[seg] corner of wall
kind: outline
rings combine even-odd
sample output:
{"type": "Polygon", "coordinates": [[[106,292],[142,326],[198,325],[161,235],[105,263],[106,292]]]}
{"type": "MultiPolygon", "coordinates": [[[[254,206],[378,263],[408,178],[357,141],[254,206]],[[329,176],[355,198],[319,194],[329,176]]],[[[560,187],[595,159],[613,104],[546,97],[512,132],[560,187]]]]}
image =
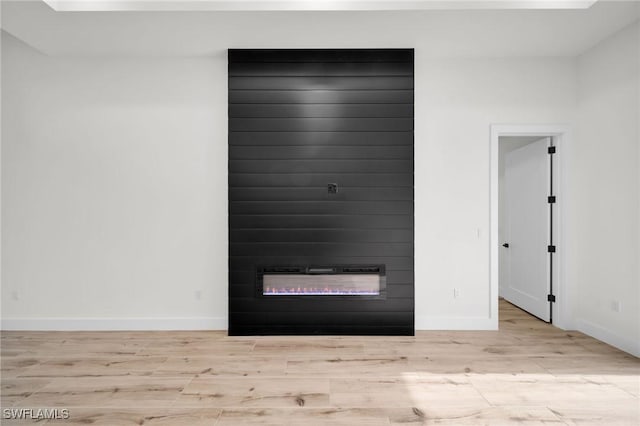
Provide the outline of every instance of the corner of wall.
{"type": "Polygon", "coordinates": [[[572,243],[572,277],[581,296],[574,318],[575,329],[636,356],[640,356],[640,318],[637,313],[640,302],[640,268],[638,264],[640,245],[640,148],[640,22],[636,21],[593,46],[578,57],[577,77],[578,85],[578,129],[572,157],[580,159],[574,162],[572,223],[574,239],[572,243]],[[592,194],[606,194],[604,200],[592,194]],[[601,150],[604,138],[608,149],[601,150]],[[620,309],[620,301],[625,305],[625,310],[620,309]]]}

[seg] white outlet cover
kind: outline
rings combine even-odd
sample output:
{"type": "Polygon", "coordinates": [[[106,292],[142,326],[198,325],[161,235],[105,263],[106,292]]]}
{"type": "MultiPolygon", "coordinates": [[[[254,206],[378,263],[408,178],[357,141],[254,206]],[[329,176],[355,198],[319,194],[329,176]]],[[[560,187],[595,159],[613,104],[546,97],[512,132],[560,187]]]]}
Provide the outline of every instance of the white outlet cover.
{"type": "Polygon", "coordinates": [[[621,305],[619,301],[613,300],[611,303],[611,307],[612,311],[616,312],[620,312],[621,309],[621,305]]]}

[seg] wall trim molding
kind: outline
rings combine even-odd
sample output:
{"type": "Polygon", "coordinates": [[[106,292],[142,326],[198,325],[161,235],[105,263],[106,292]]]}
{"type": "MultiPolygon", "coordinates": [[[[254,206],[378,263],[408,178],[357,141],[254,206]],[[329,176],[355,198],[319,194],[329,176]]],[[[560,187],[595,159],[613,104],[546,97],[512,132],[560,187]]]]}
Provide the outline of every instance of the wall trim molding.
{"type": "Polygon", "coordinates": [[[345,0],[308,2],[293,0],[267,0],[257,1],[211,0],[188,1],[178,0],[122,0],[118,1],[96,0],[91,1],[79,0],[43,0],[49,7],[57,12],[138,11],[290,11],[373,11],[422,10],[491,10],[586,9],[592,6],[598,0],[503,0],[499,1],[483,0],[452,1],[448,0],[369,0],[349,1],[345,0]]]}
{"type": "MultiPolygon", "coordinates": [[[[102,318],[88,317],[74,318],[52,317],[39,317],[37,318],[2,318],[0,329],[4,331],[139,331],[152,330],[156,331],[169,330],[228,330],[228,317],[192,317],[132,318],[102,318]]],[[[486,317],[441,317],[415,316],[415,330],[498,330],[497,320],[486,317]]]]}
{"type": "Polygon", "coordinates": [[[498,323],[497,318],[481,317],[443,317],[415,316],[415,331],[426,330],[498,330],[498,323]]]}
{"type": "Polygon", "coordinates": [[[38,317],[36,318],[3,318],[1,322],[1,330],[6,331],[131,331],[164,330],[227,330],[227,317],[161,317],[123,318],[107,318],[85,317],[75,318],[53,317],[38,317]]]}
{"type": "Polygon", "coordinates": [[[577,330],[587,335],[640,358],[640,340],[638,341],[621,336],[609,329],[600,325],[584,319],[577,319],[577,330]]]}

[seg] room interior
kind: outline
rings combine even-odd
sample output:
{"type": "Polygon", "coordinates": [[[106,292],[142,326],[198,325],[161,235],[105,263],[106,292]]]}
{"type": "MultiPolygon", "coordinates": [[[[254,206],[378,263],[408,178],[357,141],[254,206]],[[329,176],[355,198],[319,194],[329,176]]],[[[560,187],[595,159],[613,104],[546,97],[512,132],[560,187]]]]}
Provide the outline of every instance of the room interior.
{"type": "Polygon", "coordinates": [[[1,4],[2,194],[1,372],[2,424],[162,424],[508,424],[531,423],[636,425],[640,417],[640,2],[603,0],[495,1],[251,1],[7,0],[1,4]],[[545,322],[505,299],[505,155],[546,136],[553,145],[553,260],[550,320],[545,322]]]}

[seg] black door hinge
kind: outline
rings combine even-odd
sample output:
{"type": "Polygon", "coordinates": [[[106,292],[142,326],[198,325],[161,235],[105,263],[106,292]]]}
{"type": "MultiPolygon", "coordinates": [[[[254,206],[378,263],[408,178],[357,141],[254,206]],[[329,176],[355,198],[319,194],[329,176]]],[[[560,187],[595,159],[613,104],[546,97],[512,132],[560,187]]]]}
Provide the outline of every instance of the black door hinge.
{"type": "Polygon", "coordinates": [[[554,253],[556,250],[556,246],[554,245],[549,245],[548,248],[548,252],[550,253],[554,253]]]}
{"type": "Polygon", "coordinates": [[[549,294],[548,294],[547,298],[548,302],[556,302],[556,298],[555,295],[549,294]]]}
{"type": "Polygon", "coordinates": [[[555,203],[556,203],[556,197],[554,196],[548,196],[548,203],[552,204],[555,203]]]}
{"type": "Polygon", "coordinates": [[[555,154],[556,152],[556,148],[555,146],[551,146],[549,147],[548,148],[548,154],[555,154]]]}

